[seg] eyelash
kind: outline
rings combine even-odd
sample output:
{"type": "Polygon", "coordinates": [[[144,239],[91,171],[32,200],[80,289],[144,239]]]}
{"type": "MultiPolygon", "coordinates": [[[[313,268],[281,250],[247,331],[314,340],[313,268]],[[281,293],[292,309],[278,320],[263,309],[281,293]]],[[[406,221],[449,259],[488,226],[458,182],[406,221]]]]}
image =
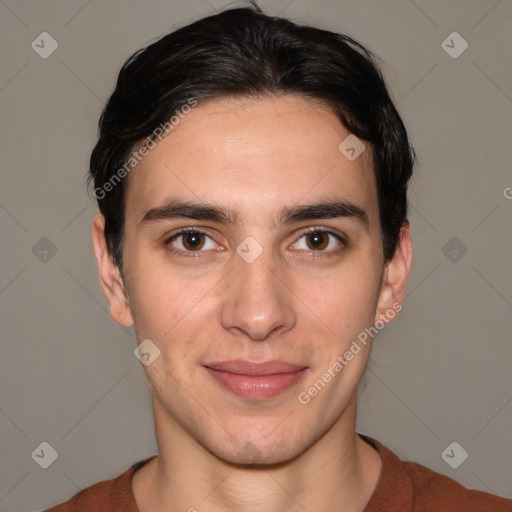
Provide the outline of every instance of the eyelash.
{"type": "MultiPolygon", "coordinates": [[[[333,231],[323,228],[318,228],[312,227],[302,232],[298,238],[297,241],[309,234],[314,233],[322,233],[333,236],[341,244],[341,248],[328,251],[313,251],[315,250],[308,251],[300,250],[309,254],[313,257],[332,257],[339,253],[346,245],[346,241],[338,234],[333,231]]],[[[185,251],[173,248],[170,244],[180,237],[191,232],[203,235],[213,240],[206,232],[199,229],[190,227],[192,228],[183,228],[166,240],[164,244],[168,251],[182,257],[195,258],[200,257],[200,253],[206,251],[185,251]]]]}

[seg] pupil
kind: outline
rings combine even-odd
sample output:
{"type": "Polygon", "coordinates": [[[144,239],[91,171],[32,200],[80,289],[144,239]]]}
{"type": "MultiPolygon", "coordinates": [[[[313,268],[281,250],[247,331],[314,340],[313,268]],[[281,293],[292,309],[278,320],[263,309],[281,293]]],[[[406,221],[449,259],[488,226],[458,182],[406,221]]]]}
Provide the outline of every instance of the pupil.
{"type": "Polygon", "coordinates": [[[184,244],[187,249],[192,249],[192,250],[196,249],[200,246],[202,245],[202,238],[201,240],[202,235],[198,233],[190,232],[192,233],[187,233],[184,238],[184,244]]]}

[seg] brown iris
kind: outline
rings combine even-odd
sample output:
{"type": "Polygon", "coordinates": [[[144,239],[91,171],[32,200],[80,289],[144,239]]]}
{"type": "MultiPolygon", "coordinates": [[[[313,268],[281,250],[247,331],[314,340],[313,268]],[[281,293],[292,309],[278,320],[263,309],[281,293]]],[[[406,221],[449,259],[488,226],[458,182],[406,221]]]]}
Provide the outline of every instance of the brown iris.
{"type": "Polygon", "coordinates": [[[190,231],[192,232],[182,233],[182,241],[183,245],[187,250],[194,251],[201,249],[203,246],[205,241],[205,237],[203,233],[196,232],[190,231]]]}
{"type": "Polygon", "coordinates": [[[307,234],[306,237],[306,241],[309,248],[313,250],[322,250],[326,248],[329,242],[329,237],[328,233],[315,231],[307,234]]]}

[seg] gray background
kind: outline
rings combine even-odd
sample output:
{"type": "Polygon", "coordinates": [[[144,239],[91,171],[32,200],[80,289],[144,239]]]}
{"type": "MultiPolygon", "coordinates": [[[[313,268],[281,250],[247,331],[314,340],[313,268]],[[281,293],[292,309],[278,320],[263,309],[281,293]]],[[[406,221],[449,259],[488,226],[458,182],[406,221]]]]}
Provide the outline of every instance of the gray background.
{"type": "MultiPolygon", "coordinates": [[[[85,192],[84,177],[95,138],[98,118],[125,58],[154,38],[227,5],[227,1],[0,0],[2,64],[0,86],[2,185],[0,207],[3,265],[0,284],[2,314],[0,448],[0,509],[5,512],[39,510],[61,501],[96,481],[117,476],[135,461],[156,453],[149,391],[139,362],[132,353],[136,343],[131,329],[121,328],[110,319],[99,285],[90,242],[91,223],[97,207],[85,192]],[[45,440],[59,453],[49,469],[42,469],[30,455],[45,440]],[[56,51],[44,60],[30,45],[45,30],[59,43],[56,51]]],[[[404,310],[397,320],[377,338],[360,405],[358,431],[377,438],[404,459],[416,461],[472,487],[511,497],[512,423],[511,349],[512,327],[512,210],[511,133],[512,90],[510,62],[512,7],[510,0],[452,1],[349,1],[261,0],[264,11],[349,34],[374,50],[383,59],[383,69],[420,159],[410,196],[415,261],[404,310]],[[469,453],[468,460],[453,470],[440,455],[455,440],[469,453]],[[470,45],[459,58],[452,58],[440,44],[456,30],[470,45]]],[[[461,40],[447,40],[453,51],[461,50],[461,40]]],[[[462,456],[457,447],[451,459],[462,456]]]]}

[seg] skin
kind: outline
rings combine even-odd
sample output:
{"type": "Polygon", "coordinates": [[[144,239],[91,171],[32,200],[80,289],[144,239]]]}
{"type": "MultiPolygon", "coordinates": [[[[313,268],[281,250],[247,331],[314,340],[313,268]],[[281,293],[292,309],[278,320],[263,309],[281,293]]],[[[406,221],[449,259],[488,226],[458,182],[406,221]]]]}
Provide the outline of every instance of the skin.
{"type": "Polygon", "coordinates": [[[324,105],[292,94],[264,99],[221,99],[200,103],[142,160],[128,178],[123,255],[124,282],[104,242],[104,219],[99,213],[93,224],[93,243],[103,289],[113,318],[121,325],[134,324],[138,341],[149,339],[160,349],[160,357],[144,369],[153,392],[153,405],[159,456],[136,473],[131,486],[140,511],[188,510],[209,511],[363,511],[377,484],[382,466],[378,453],[355,434],[357,389],[369,356],[370,343],[305,406],[298,401],[298,393],[309,389],[364,330],[378,320],[389,321],[388,311],[403,301],[412,259],[409,225],[404,223],[395,256],[384,264],[379,228],[378,203],[369,144],[357,160],[350,162],[337,147],[350,133],[324,105]],[[264,362],[278,359],[308,367],[300,382],[276,397],[260,401],[241,399],[219,385],[203,367],[205,363],[236,359],[264,362]],[[171,198],[228,207],[239,221],[236,225],[184,218],[140,222],[148,210],[166,204],[171,198]],[[351,216],[280,224],[277,217],[283,207],[318,203],[328,197],[349,202],[366,212],[368,225],[351,216]],[[190,251],[190,238],[180,237],[165,244],[182,227],[194,227],[207,233],[200,251],[190,251]],[[238,245],[250,235],[264,250],[254,262],[248,263],[235,252],[238,245]],[[320,250],[313,235],[303,235],[306,228],[328,229],[343,237],[344,243],[330,235],[320,235],[320,250]]]}

